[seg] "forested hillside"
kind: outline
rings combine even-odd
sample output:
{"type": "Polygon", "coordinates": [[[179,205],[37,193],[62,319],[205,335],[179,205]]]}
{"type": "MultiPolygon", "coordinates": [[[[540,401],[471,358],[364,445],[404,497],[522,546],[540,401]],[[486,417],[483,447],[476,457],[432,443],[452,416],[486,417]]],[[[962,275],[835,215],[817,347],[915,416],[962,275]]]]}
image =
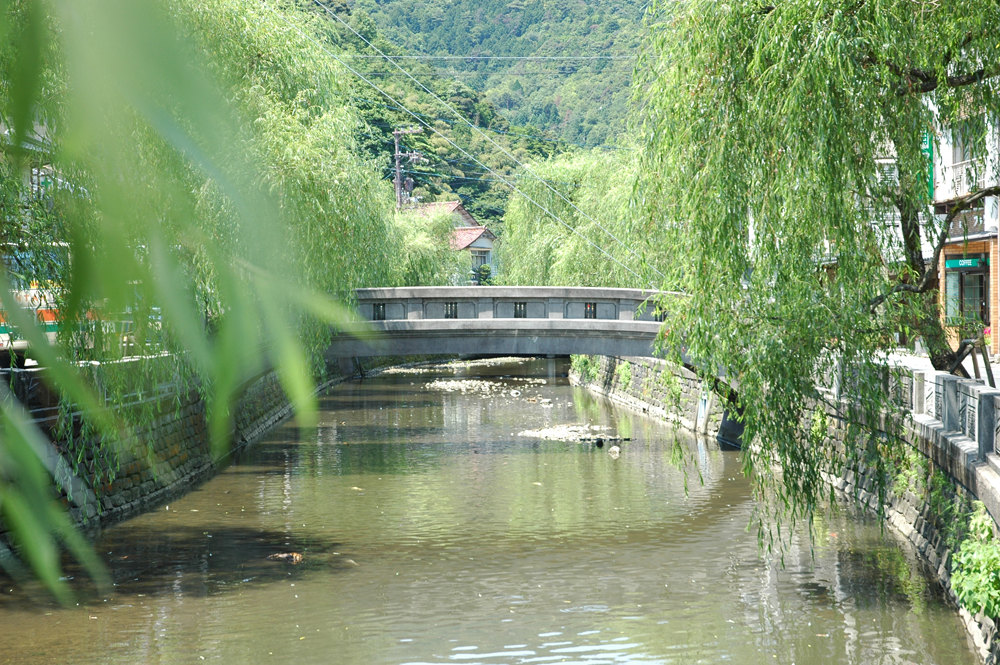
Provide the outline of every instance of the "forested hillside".
{"type": "Polygon", "coordinates": [[[416,181],[413,195],[423,201],[461,198],[470,212],[497,231],[512,192],[504,180],[517,184],[533,180],[521,165],[580,147],[616,143],[624,122],[634,52],[641,24],[641,9],[541,1],[517,9],[518,4],[474,6],[464,0],[416,4],[363,0],[295,0],[302,9],[313,16],[328,40],[331,58],[338,58],[351,70],[352,104],[368,124],[356,137],[364,154],[375,161],[387,180],[393,179],[393,129],[419,126],[422,132],[404,137],[403,152],[419,151],[423,159],[404,163],[403,173],[416,181]]]}
{"type": "Polygon", "coordinates": [[[450,76],[483,93],[512,124],[535,127],[549,131],[566,141],[592,146],[615,141],[624,128],[634,56],[643,33],[642,20],[647,2],[627,3],[610,0],[423,0],[354,0],[353,9],[369,13],[387,40],[403,48],[408,55],[481,57],[496,56],[510,59],[469,59],[429,60],[438,76],[450,76]],[[589,59],[560,60],[523,58],[564,58],[568,56],[602,56],[589,59]]]}

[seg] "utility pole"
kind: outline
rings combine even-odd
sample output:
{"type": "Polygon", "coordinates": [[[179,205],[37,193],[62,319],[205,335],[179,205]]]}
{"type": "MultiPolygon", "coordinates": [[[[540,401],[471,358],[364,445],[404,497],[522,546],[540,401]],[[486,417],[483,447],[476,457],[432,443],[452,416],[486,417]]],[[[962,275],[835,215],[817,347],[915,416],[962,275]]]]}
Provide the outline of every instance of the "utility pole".
{"type": "Polygon", "coordinates": [[[422,128],[412,128],[410,129],[397,129],[393,131],[395,146],[395,177],[394,181],[396,197],[397,209],[401,208],[403,204],[403,182],[401,166],[401,158],[408,158],[411,163],[416,161],[422,157],[421,152],[416,152],[400,153],[400,137],[404,135],[413,134],[422,132],[422,128]]]}

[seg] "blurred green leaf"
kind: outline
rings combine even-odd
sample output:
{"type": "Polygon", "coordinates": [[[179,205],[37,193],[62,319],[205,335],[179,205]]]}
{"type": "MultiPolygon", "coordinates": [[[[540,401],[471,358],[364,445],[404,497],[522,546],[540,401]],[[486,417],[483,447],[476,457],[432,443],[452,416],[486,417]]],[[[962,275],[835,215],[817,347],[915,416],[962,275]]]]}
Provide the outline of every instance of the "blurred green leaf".
{"type": "Polygon", "coordinates": [[[16,37],[17,59],[11,84],[9,115],[13,124],[15,139],[13,148],[16,155],[21,155],[26,139],[33,133],[35,121],[33,110],[39,88],[42,71],[42,61],[46,37],[45,15],[40,0],[27,0],[25,15],[26,19],[16,37]]]}

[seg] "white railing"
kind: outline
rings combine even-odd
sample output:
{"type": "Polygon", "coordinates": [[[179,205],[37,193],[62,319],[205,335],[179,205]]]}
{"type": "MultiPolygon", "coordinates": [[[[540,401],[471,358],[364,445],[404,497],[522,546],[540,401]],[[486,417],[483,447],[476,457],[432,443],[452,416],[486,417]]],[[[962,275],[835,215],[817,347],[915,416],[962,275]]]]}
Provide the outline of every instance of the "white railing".
{"type": "Polygon", "coordinates": [[[971,159],[944,166],[944,180],[943,185],[945,191],[950,191],[948,198],[952,198],[965,195],[985,187],[985,170],[983,160],[979,159],[971,159]]]}

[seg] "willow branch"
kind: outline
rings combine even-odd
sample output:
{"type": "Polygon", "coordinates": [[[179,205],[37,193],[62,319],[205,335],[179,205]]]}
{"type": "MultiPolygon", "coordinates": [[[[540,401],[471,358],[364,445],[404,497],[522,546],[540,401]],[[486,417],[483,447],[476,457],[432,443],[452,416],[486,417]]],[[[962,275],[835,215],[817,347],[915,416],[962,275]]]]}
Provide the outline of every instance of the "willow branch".
{"type": "MultiPolygon", "coordinates": [[[[883,64],[895,75],[905,80],[909,85],[905,92],[917,91],[923,93],[934,91],[941,85],[942,81],[935,72],[916,68],[905,69],[887,60],[883,64]]],[[[963,74],[944,76],[944,85],[949,88],[956,88],[976,84],[1000,75],[1000,68],[993,68],[989,69],[982,67],[975,71],[963,74]]]]}

